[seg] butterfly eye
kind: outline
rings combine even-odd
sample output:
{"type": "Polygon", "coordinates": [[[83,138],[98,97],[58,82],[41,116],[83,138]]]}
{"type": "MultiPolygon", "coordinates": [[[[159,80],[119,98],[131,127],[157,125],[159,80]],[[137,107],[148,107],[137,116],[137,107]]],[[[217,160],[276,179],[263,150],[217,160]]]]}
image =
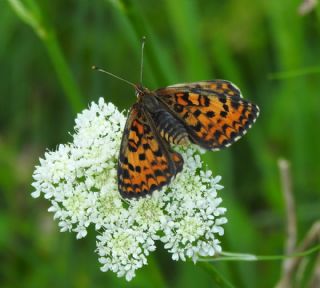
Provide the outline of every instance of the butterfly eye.
{"type": "Polygon", "coordinates": [[[137,98],[141,98],[145,93],[146,92],[142,89],[144,88],[141,88],[138,86],[135,92],[137,98]]]}

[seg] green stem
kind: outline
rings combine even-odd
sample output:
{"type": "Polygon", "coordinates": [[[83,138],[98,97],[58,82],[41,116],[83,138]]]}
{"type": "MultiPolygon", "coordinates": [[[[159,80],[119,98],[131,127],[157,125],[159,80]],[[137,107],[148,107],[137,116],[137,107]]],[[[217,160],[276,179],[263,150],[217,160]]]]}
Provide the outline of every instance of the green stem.
{"type": "Polygon", "coordinates": [[[308,256],[320,250],[320,245],[317,245],[305,251],[292,254],[288,255],[260,255],[248,254],[240,253],[224,252],[220,254],[224,257],[206,258],[202,258],[198,261],[204,262],[229,261],[262,261],[279,260],[288,259],[286,258],[303,257],[308,256]]]}
{"type": "Polygon", "coordinates": [[[271,80],[276,80],[292,78],[301,76],[305,76],[313,74],[317,74],[320,73],[320,67],[318,66],[314,66],[316,67],[307,67],[295,70],[285,71],[272,73],[268,75],[268,78],[271,80]]]}
{"type": "Polygon", "coordinates": [[[231,288],[235,287],[235,286],[231,284],[228,280],[219,273],[213,265],[207,262],[198,262],[197,265],[198,265],[204,270],[208,273],[218,287],[223,288],[231,288]]]}
{"type": "Polygon", "coordinates": [[[44,17],[42,12],[36,1],[30,0],[23,2],[19,0],[8,0],[8,2],[17,16],[32,28],[42,41],[46,47],[51,60],[63,89],[68,102],[75,113],[81,110],[85,106],[83,99],[74,79],[72,74],[64,57],[60,46],[53,30],[48,27],[50,26],[45,24],[44,17]]]}
{"type": "Polygon", "coordinates": [[[53,32],[51,32],[43,41],[47,49],[50,58],[57,74],[59,80],[64,90],[67,99],[74,112],[76,113],[82,110],[85,106],[83,99],[76,83],[65,59],[62,52],[58,42],[53,32]]]}

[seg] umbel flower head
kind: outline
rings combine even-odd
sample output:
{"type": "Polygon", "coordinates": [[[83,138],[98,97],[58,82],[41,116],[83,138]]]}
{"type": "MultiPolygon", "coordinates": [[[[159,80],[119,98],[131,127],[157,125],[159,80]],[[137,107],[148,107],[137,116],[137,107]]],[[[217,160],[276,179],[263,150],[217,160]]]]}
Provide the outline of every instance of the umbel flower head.
{"type": "Polygon", "coordinates": [[[119,277],[124,276],[129,282],[135,275],[135,271],[147,263],[147,255],[156,249],[157,242],[162,242],[166,250],[172,254],[172,259],[184,261],[189,258],[196,262],[201,256],[212,256],[221,251],[219,238],[224,232],[222,225],[228,221],[224,216],[226,209],[220,206],[222,199],[217,196],[217,191],[223,188],[219,183],[221,177],[212,175],[211,171],[204,168],[198,152],[195,147],[176,147],[184,158],[184,168],[169,185],[158,192],[144,198],[129,200],[121,198],[117,186],[117,162],[122,134],[126,118],[112,103],[105,103],[103,98],[99,98],[98,104],[92,103],[90,107],[78,115],[75,121],[75,132],[71,143],[60,145],[52,152],[46,152],[33,174],[34,181],[32,185],[35,189],[31,196],[36,198],[42,196],[50,202],[49,211],[53,213],[62,232],[67,231],[75,232],[78,239],[86,236],[89,225],[94,225],[96,233],[97,252],[102,271],[110,270],[116,273],[119,277]]]}

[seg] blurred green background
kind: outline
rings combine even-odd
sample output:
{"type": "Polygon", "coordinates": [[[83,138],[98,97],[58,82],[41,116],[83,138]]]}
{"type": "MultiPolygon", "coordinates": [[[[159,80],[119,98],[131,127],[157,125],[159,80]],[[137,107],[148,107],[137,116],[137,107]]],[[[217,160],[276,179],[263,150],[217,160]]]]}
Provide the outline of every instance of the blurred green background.
{"type": "MultiPolygon", "coordinates": [[[[261,115],[254,127],[241,141],[223,152],[207,152],[203,158],[215,174],[223,175],[222,184],[226,187],[221,192],[229,221],[222,242],[223,250],[261,254],[283,254],[286,226],[285,207],[277,162],[282,156],[291,162],[292,181],[298,221],[298,240],[302,239],[315,220],[319,219],[320,159],[320,6],[303,16],[298,13],[301,0],[267,0],[261,1],[237,0],[164,0],[156,1],[112,0],[98,1],[0,0],[0,191],[1,195],[0,226],[0,287],[216,287],[208,273],[198,265],[173,261],[160,245],[150,260],[151,264],[137,271],[137,277],[130,283],[116,277],[112,272],[101,273],[95,252],[95,235],[77,241],[74,234],[60,232],[48,211],[49,203],[42,199],[31,199],[32,171],[47,149],[55,149],[58,144],[70,141],[76,113],[101,96],[114,103],[121,109],[127,109],[136,101],[132,87],[109,77],[92,71],[91,66],[95,64],[134,82],[138,82],[140,71],[140,40],[144,34],[147,38],[145,53],[144,85],[152,89],[176,83],[218,78],[228,79],[241,88],[244,96],[260,106],[261,115]]],[[[214,264],[218,271],[237,287],[273,287],[281,276],[281,261],[263,262],[228,262],[214,264]]],[[[304,284],[311,279],[307,274],[304,284]]]]}

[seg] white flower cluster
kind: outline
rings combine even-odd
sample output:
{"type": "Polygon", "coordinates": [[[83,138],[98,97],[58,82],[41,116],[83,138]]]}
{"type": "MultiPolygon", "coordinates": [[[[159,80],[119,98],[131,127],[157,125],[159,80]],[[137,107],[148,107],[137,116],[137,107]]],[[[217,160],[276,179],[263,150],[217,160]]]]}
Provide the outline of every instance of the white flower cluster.
{"type": "Polygon", "coordinates": [[[125,122],[125,117],[112,103],[105,103],[101,97],[98,104],[92,103],[89,109],[84,110],[76,119],[75,132],[72,143],[61,145],[53,152],[46,152],[33,174],[33,197],[38,197],[42,194],[51,204],[49,211],[54,213],[54,219],[58,220],[61,231],[73,231],[77,233],[77,238],[86,237],[88,225],[94,225],[97,232],[97,250],[102,271],[113,270],[119,277],[124,276],[129,282],[135,275],[135,270],[147,264],[147,255],[156,249],[156,241],[164,243],[164,247],[171,253],[173,260],[185,260],[190,257],[194,262],[201,256],[211,256],[221,251],[220,242],[216,237],[224,234],[222,226],[228,220],[223,216],[227,209],[220,207],[222,199],[217,196],[217,190],[224,188],[219,183],[221,176],[213,177],[211,171],[203,169],[200,157],[195,148],[190,147],[178,150],[183,156],[185,162],[183,171],[177,175],[170,185],[152,195],[141,199],[127,200],[122,199],[117,189],[117,161],[122,133],[125,122]]]}

